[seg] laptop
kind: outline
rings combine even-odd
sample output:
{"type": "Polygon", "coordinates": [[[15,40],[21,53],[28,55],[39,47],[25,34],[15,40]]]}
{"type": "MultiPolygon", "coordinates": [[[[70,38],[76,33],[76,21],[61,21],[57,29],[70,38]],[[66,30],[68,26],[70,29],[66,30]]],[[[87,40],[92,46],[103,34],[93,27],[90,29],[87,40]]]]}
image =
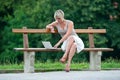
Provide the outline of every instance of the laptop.
{"type": "Polygon", "coordinates": [[[47,49],[57,49],[53,47],[52,47],[51,43],[48,41],[42,41],[43,46],[47,49]]]}

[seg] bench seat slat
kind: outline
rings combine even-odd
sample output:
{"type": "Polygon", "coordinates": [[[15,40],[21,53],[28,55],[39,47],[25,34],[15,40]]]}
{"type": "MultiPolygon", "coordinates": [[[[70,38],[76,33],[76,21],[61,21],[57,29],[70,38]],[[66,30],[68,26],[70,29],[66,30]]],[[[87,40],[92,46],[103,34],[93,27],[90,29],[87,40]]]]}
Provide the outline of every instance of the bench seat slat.
{"type": "MultiPolygon", "coordinates": [[[[53,49],[40,48],[14,48],[14,50],[19,51],[29,51],[27,52],[31,51],[35,52],[46,51],[62,51],[62,49],[61,48],[53,49]]],[[[111,48],[84,48],[83,51],[113,51],[113,49],[111,48]]]]}

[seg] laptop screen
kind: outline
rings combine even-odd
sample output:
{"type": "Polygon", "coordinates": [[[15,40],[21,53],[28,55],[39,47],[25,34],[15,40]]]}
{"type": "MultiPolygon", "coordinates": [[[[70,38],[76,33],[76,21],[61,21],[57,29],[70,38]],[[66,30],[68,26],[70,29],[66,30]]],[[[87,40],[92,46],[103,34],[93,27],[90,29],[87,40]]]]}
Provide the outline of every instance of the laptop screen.
{"type": "Polygon", "coordinates": [[[51,43],[48,41],[42,41],[43,46],[48,49],[53,49],[55,47],[52,47],[51,43]]]}

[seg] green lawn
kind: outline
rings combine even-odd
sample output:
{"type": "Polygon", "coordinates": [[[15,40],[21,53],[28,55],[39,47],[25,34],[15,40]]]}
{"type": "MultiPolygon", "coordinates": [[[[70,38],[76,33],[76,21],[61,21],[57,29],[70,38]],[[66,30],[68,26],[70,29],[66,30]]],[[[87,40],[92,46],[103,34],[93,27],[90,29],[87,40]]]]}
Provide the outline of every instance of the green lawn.
{"type": "MultiPolygon", "coordinates": [[[[35,69],[38,70],[45,70],[43,71],[52,70],[63,70],[65,66],[66,65],[59,62],[53,62],[55,63],[50,62],[42,63],[37,61],[35,64],[35,69]]],[[[120,61],[116,60],[107,60],[101,63],[103,64],[101,65],[102,67],[102,69],[120,69],[120,61]]],[[[8,64],[0,65],[0,69],[3,70],[23,70],[23,63],[19,64],[8,64]]],[[[85,70],[89,69],[89,63],[85,62],[81,63],[76,63],[72,62],[71,67],[71,69],[76,70],[85,70]]]]}

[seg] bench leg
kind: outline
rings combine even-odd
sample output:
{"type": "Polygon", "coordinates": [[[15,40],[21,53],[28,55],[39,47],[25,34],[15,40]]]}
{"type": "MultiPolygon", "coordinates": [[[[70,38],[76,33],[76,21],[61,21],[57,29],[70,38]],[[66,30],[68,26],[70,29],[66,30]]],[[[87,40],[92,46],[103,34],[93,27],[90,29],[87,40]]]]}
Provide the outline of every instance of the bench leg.
{"type": "Polygon", "coordinates": [[[33,73],[34,71],[34,66],[35,56],[35,52],[24,52],[24,73],[33,73]]]}
{"type": "Polygon", "coordinates": [[[95,70],[96,71],[101,70],[101,59],[102,51],[95,51],[97,52],[91,51],[90,54],[90,70],[95,70]]]}

